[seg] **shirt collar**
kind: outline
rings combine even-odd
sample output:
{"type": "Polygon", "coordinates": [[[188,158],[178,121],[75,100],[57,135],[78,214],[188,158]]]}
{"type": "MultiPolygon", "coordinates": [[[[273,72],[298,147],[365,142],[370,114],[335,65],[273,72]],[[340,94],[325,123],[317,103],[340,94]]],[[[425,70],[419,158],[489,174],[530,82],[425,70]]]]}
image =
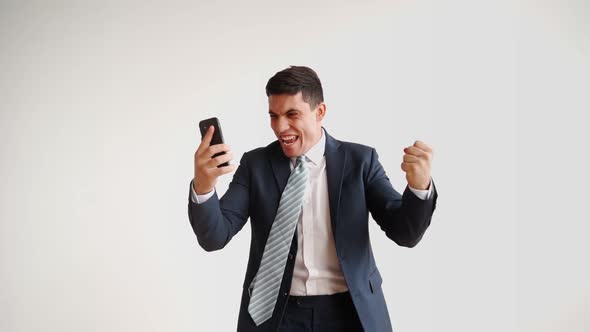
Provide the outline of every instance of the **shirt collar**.
{"type": "MultiPolygon", "coordinates": [[[[317,166],[324,156],[325,148],[326,135],[324,129],[322,128],[321,136],[320,140],[305,153],[304,156],[315,165],[317,166]]],[[[291,161],[294,165],[296,161],[296,158],[291,158],[291,161]]]]}

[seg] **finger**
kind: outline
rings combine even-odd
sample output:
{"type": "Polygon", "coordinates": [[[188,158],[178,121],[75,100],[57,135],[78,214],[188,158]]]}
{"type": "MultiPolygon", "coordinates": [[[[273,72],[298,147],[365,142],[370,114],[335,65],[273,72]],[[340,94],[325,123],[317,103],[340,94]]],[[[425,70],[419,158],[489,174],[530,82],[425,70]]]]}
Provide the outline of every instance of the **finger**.
{"type": "Polygon", "coordinates": [[[206,156],[210,158],[214,155],[221,152],[226,152],[226,153],[231,150],[231,147],[227,144],[216,144],[210,146],[205,154],[206,156]]]}
{"type": "Polygon", "coordinates": [[[215,128],[214,126],[209,126],[209,127],[206,132],[202,139],[200,144],[197,150],[197,153],[200,154],[209,147],[212,139],[215,128]]]}
{"type": "Polygon", "coordinates": [[[235,171],[235,170],[237,167],[237,165],[232,164],[227,166],[215,168],[212,172],[214,175],[219,176],[235,171]]]}
{"type": "Polygon", "coordinates": [[[233,159],[233,155],[230,150],[229,152],[211,159],[207,162],[207,166],[211,168],[216,167],[219,165],[223,164],[223,163],[231,161],[233,159]]]}
{"type": "Polygon", "coordinates": [[[426,152],[432,152],[432,148],[425,143],[419,140],[416,140],[413,146],[417,147],[426,152]]]}
{"type": "Polygon", "coordinates": [[[404,151],[407,155],[408,154],[418,157],[425,157],[427,156],[427,152],[419,148],[414,146],[411,146],[406,148],[405,147],[404,151]]]}
{"type": "Polygon", "coordinates": [[[407,173],[411,173],[415,172],[417,165],[416,163],[412,163],[402,162],[401,167],[402,170],[407,173]]]}
{"type": "Polygon", "coordinates": [[[403,161],[409,163],[415,163],[420,162],[420,158],[417,157],[413,155],[407,154],[406,153],[403,157],[403,161]]]}

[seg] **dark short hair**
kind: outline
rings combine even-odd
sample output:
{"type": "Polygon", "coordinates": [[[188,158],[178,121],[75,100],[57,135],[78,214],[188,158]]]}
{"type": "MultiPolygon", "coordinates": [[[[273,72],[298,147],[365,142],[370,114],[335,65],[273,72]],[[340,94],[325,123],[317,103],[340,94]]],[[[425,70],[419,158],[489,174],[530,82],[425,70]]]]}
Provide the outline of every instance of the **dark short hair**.
{"type": "Polygon", "coordinates": [[[269,80],[266,86],[266,93],[267,97],[278,94],[285,94],[294,95],[301,91],[303,100],[309,104],[312,110],[320,103],[324,101],[323,96],[323,89],[319,78],[315,71],[308,67],[302,66],[290,66],[290,67],[278,72],[272,77],[269,80]]]}

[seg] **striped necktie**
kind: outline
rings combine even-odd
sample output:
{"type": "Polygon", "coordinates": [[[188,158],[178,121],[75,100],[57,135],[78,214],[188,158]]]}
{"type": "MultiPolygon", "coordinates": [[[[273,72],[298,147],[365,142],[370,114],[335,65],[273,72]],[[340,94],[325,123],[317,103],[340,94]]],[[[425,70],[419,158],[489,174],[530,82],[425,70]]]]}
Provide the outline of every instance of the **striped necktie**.
{"type": "Polygon", "coordinates": [[[248,310],[254,322],[258,326],[270,318],[274,310],[287,258],[302,205],[302,200],[308,180],[308,171],[305,165],[305,156],[299,156],[282,194],[276,216],[271,228],[264,250],[260,266],[253,282],[253,287],[249,304],[248,310]]]}

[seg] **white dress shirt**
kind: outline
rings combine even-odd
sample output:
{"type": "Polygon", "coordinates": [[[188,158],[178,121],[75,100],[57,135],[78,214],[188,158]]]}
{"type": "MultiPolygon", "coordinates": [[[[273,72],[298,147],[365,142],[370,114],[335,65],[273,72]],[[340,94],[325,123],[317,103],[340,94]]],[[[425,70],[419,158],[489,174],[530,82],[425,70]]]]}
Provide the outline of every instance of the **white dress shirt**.
{"type": "MultiPolygon", "coordinates": [[[[325,146],[325,134],[322,129],[322,135],[320,139],[305,155],[308,162],[305,164],[309,171],[308,183],[303,198],[302,211],[297,222],[297,233],[298,247],[291,286],[290,295],[300,296],[311,295],[328,295],[348,290],[337,256],[330,217],[326,167],[326,162],[324,154],[325,146]]],[[[215,190],[203,195],[197,195],[192,188],[191,198],[194,203],[198,204],[203,203],[213,196],[215,190]]],[[[416,196],[424,200],[429,198],[432,194],[432,184],[428,190],[420,190],[410,187],[409,188],[416,196]]],[[[291,171],[294,167],[296,158],[291,158],[291,171]]]]}

